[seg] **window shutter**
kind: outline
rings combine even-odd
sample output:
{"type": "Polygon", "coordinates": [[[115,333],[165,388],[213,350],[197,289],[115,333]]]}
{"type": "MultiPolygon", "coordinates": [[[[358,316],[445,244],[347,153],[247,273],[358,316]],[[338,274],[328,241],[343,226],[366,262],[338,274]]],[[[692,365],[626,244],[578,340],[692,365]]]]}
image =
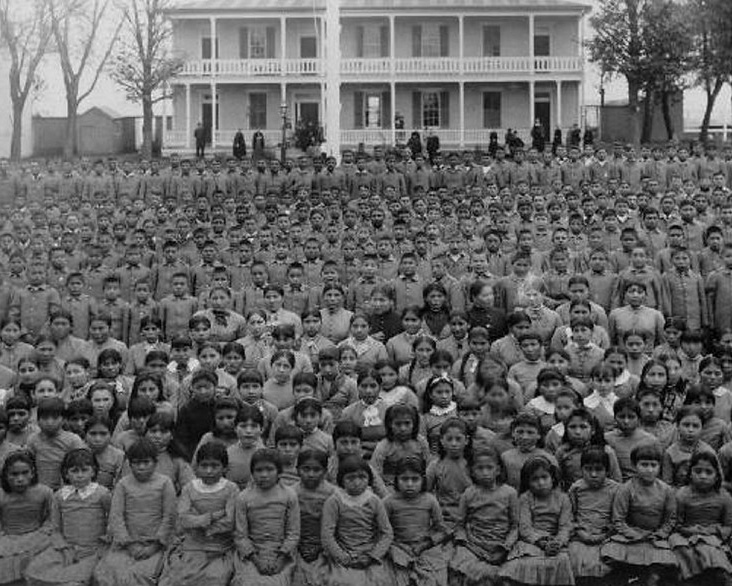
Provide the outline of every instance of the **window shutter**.
{"type": "Polygon", "coordinates": [[[412,120],[414,129],[419,129],[423,127],[422,120],[422,97],[420,92],[413,92],[412,97],[412,120]]]}
{"type": "Polygon", "coordinates": [[[364,58],[364,26],[356,26],[356,58],[364,58]]]}
{"type": "Polygon", "coordinates": [[[382,92],[381,103],[381,119],[380,124],[381,128],[391,128],[393,123],[391,111],[391,91],[386,91],[382,92]]]}
{"type": "Polygon", "coordinates": [[[364,114],[363,110],[364,106],[364,96],[363,92],[357,91],[354,94],[354,129],[362,129],[364,126],[364,114]]]}
{"type": "Polygon", "coordinates": [[[449,114],[450,110],[449,100],[450,96],[449,92],[445,91],[440,93],[440,128],[449,128],[450,126],[449,114]]]}
{"type": "Polygon", "coordinates": [[[440,41],[440,57],[448,57],[450,52],[449,41],[449,27],[446,25],[442,25],[439,27],[440,41]]]}
{"type": "Polygon", "coordinates": [[[240,59],[249,59],[249,36],[247,27],[241,27],[239,30],[239,55],[240,59]]]}
{"type": "Polygon", "coordinates": [[[266,27],[266,58],[271,59],[275,58],[275,27],[266,27]]]}
{"type": "Polygon", "coordinates": [[[422,57],[422,29],[420,25],[412,26],[412,41],[413,57],[422,57]]]}
{"type": "Polygon", "coordinates": [[[381,57],[390,57],[390,35],[388,26],[380,26],[380,31],[381,57]]]}

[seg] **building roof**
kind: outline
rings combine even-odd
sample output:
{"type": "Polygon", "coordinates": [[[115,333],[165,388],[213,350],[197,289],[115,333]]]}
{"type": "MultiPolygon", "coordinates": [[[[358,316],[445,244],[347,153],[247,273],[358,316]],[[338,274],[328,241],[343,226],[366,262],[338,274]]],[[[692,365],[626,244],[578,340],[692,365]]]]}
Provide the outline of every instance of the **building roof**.
{"type": "Polygon", "coordinates": [[[88,114],[94,110],[98,110],[111,119],[115,120],[123,117],[117,112],[111,108],[105,105],[94,105],[87,109],[81,116],[88,114]]]}
{"type": "MultiPolygon", "coordinates": [[[[519,11],[533,9],[541,11],[551,11],[551,9],[584,11],[591,9],[585,0],[455,0],[448,2],[441,0],[340,0],[341,9],[347,11],[370,11],[386,9],[399,10],[443,10],[454,13],[456,9],[504,10],[515,9],[519,11]]],[[[228,12],[243,10],[252,11],[309,11],[325,9],[326,0],[173,0],[171,13],[184,11],[212,13],[217,11],[228,12]]]]}

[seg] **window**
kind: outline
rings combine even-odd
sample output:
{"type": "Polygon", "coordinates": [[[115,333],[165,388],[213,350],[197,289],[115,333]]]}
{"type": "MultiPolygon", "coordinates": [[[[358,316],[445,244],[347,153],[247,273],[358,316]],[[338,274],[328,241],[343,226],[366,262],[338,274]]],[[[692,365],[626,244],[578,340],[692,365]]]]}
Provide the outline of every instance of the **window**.
{"type": "Polygon", "coordinates": [[[500,26],[483,26],[483,57],[499,57],[501,54],[501,31],[500,26]]]}
{"type": "Polygon", "coordinates": [[[251,59],[262,59],[266,58],[267,52],[267,38],[266,29],[258,27],[251,29],[249,37],[249,55],[251,59]]]}
{"type": "Polygon", "coordinates": [[[484,92],[483,97],[483,127],[489,129],[501,128],[501,92],[484,92]]]}
{"type": "MultiPolygon", "coordinates": [[[[211,37],[202,37],[201,42],[201,59],[208,60],[213,59],[212,45],[212,41],[211,37]]],[[[219,48],[218,37],[216,40],[216,58],[219,58],[219,48]]]]}
{"type": "Polygon", "coordinates": [[[239,59],[273,59],[275,56],[275,27],[270,27],[258,26],[256,27],[241,27],[239,30],[239,59]]]}
{"type": "Polygon", "coordinates": [[[547,34],[536,34],[534,37],[534,56],[540,57],[545,56],[550,56],[550,36],[547,32],[547,34]]]}
{"type": "Polygon", "coordinates": [[[249,127],[252,129],[267,127],[267,93],[251,93],[249,96],[249,127]]]}
{"type": "Polygon", "coordinates": [[[422,126],[427,127],[440,127],[440,92],[422,92],[422,126]]]}
{"type": "Polygon", "coordinates": [[[382,27],[374,25],[365,26],[363,32],[363,58],[377,58],[382,57],[382,27]]]}
{"type": "Polygon", "coordinates": [[[313,36],[307,36],[305,37],[301,37],[300,42],[300,58],[305,59],[312,59],[317,58],[317,38],[313,36]]]}
{"type": "Polygon", "coordinates": [[[371,129],[377,129],[382,127],[381,122],[382,105],[381,94],[370,94],[366,96],[365,109],[365,127],[371,129]]]}
{"type": "Polygon", "coordinates": [[[421,57],[441,57],[441,41],[440,26],[437,24],[422,24],[421,47],[421,57]]]}

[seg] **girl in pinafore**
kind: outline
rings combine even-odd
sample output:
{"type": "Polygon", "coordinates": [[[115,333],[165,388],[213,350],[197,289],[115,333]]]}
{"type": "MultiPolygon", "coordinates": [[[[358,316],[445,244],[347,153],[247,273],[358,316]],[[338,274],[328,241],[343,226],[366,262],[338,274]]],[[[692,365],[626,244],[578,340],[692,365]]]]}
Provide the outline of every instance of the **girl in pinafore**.
{"type": "Polygon", "coordinates": [[[301,482],[295,487],[300,508],[301,534],[296,555],[295,568],[292,582],[293,586],[320,586],[329,572],[329,566],[324,554],[321,533],[322,516],[324,503],[335,491],[336,487],[326,480],[328,457],[326,453],[318,450],[303,450],[298,455],[297,467],[301,482]]]}
{"type": "Polygon", "coordinates": [[[393,534],[384,505],[371,489],[373,479],[371,469],[360,457],[350,456],[340,462],[338,474],[339,489],[326,501],[323,509],[322,540],[326,554],[332,565],[331,573],[323,581],[328,586],[392,586],[392,577],[383,562],[392,542],[393,534]]]}
{"type": "Polygon", "coordinates": [[[298,498],[293,489],[283,486],[279,481],[282,465],[279,455],[274,449],[259,449],[252,457],[250,467],[253,483],[239,494],[236,504],[236,519],[235,542],[237,553],[234,561],[235,573],[231,586],[289,586],[294,568],[295,554],[300,537],[300,514],[298,498]]]}
{"type": "Polygon", "coordinates": [[[227,586],[233,574],[233,537],[235,505],[239,491],[237,485],[224,478],[224,473],[228,465],[227,449],[223,443],[214,441],[201,445],[196,454],[196,478],[184,487],[178,503],[178,513],[179,525],[182,531],[181,541],[173,549],[168,557],[159,582],[159,586],[227,586]]]}
{"type": "Polygon", "coordinates": [[[111,493],[95,481],[98,470],[96,459],[89,449],[79,449],[67,453],[61,465],[62,476],[66,484],[54,494],[52,511],[53,535],[52,545],[33,560],[26,571],[26,580],[29,585],[81,586],[90,583],[94,570],[103,551],[103,543],[106,537],[108,516],[111,503],[111,493]]]}
{"type": "Polygon", "coordinates": [[[419,434],[419,415],[416,409],[410,405],[396,404],[386,409],[385,422],[386,437],[377,443],[370,460],[370,464],[381,477],[387,487],[393,487],[397,470],[396,466],[398,461],[406,455],[419,455],[427,462],[430,457],[429,447],[425,438],[419,434]]]}
{"type": "Polygon", "coordinates": [[[558,488],[558,474],[556,466],[543,456],[535,456],[526,461],[521,471],[521,494],[519,498],[519,540],[509,554],[508,560],[501,570],[500,575],[521,584],[544,585],[574,585],[574,577],[567,549],[572,529],[572,509],[568,496],[558,488]]]}
{"type": "Polygon", "coordinates": [[[51,524],[51,515],[53,492],[49,487],[39,484],[33,457],[26,451],[17,451],[10,454],[5,461],[0,478],[2,487],[0,494],[0,584],[9,584],[22,579],[25,570],[29,562],[50,544],[51,524]]]}
{"type": "Polygon", "coordinates": [[[420,457],[409,456],[399,461],[394,494],[387,497],[384,503],[394,535],[394,540],[388,553],[396,586],[408,586],[415,584],[430,586],[447,586],[448,577],[446,553],[442,545],[447,536],[439,503],[433,494],[425,491],[425,463],[420,457]]]}
{"type": "Polygon", "coordinates": [[[591,446],[583,451],[580,460],[582,478],[574,482],[567,492],[572,505],[575,527],[574,534],[569,545],[569,553],[576,581],[603,577],[611,571],[610,567],[601,560],[600,547],[613,532],[612,511],[615,496],[620,484],[609,477],[611,462],[608,452],[600,446],[591,446]]]}
{"type": "Polygon", "coordinates": [[[127,452],[131,473],[117,483],[112,498],[108,530],[112,546],[96,567],[94,578],[98,586],[148,586],[156,584],[161,571],[166,551],[174,535],[176,512],[176,498],[174,486],[170,478],[156,472],[158,450],[150,440],[143,438],[131,446],[127,452]]]}
{"type": "Polygon", "coordinates": [[[457,405],[454,399],[454,381],[447,375],[434,376],[429,379],[425,391],[423,405],[422,425],[423,433],[427,440],[432,453],[437,453],[440,441],[441,427],[444,422],[457,416],[457,405]]]}
{"type": "Polygon", "coordinates": [[[689,469],[689,483],[677,491],[677,525],[676,532],[670,536],[669,541],[678,561],[681,578],[685,580],[695,579],[706,576],[710,583],[729,584],[729,576],[732,572],[732,565],[729,558],[730,552],[728,543],[732,529],[732,498],[727,491],[721,488],[722,476],[716,455],[705,452],[697,452],[692,457],[689,469]]]}
{"type": "Polygon", "coordinates": [[[644,578],[648,586],[660,584],[661,575],[664,571],[676,569],[677,562],[668,540],[676,522],[677,506],[674,490],[658,478],[661,470],[662,452],[658,444],[641,444],[632,449],[631,460],[635,470],[635,476],[631,478],[618,489],[613,506],[613,522],[616,532],[602,548],[601,553],[605,561],[644,578]]]}
{"type": "Polygon", "coordinates": [[[426,476],[426,489],[434,494],[439,502],[446,525],[450,528],[456,523],[460,497],[472,483],[466,452],[468,452],[469,436],[468,426],[466,422],[457,418],[450,418],[440,426],[439,451],[439,459],[431,461],[427,467],[426,476]]]}
{"type": "Polygon", "coordinates": [[[465,491],[460,499],[457,521],[454,534],[454,553],[450,563],[450,568],[455,584],[462,586],[476,586],[485,584],[487,580],[495,579],[508,554],[518,539],[518,496],[515,489],[501,482],[502,467],[499,455],[493,448],[481,448],[473,457],[470,470],[474,484],[465,491]]]}

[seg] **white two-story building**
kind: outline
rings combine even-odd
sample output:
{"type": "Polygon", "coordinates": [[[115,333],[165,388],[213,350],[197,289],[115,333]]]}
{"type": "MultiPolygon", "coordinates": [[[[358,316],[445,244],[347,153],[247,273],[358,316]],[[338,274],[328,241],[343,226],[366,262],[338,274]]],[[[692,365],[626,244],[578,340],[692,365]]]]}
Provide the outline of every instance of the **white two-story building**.
{"type": "Polygon", "coordinates": [[[173,29],[173,50],[187,61],[183,70],[173,82],[173,129],[166,134],[166,148],[193,148],[193,133],[199,120],[209,129],[213,148],[229,148],[236,130],[242,128],[249,144],[253,131],[261,129],[270,148],[280,142],[284,107],[291,122],[316,122],[325,126],[328,137],[339,137],[339,146],[390,144],[417,129],[423,135],[432,129],[440,138],[442,146],[472,148],[486,145],[491,131],[498,131],[501,142],[507,128],[517,129],[526,140],[533,121],[539,118],[549,139],[556,127],[565,130],[580,121],[584,80],[583,15],[589,8],[578,0],[338,0],[336,26],[327,26],[333,17],[326,4],[337,0],[176,0],[170,13],[173,29]]]}

